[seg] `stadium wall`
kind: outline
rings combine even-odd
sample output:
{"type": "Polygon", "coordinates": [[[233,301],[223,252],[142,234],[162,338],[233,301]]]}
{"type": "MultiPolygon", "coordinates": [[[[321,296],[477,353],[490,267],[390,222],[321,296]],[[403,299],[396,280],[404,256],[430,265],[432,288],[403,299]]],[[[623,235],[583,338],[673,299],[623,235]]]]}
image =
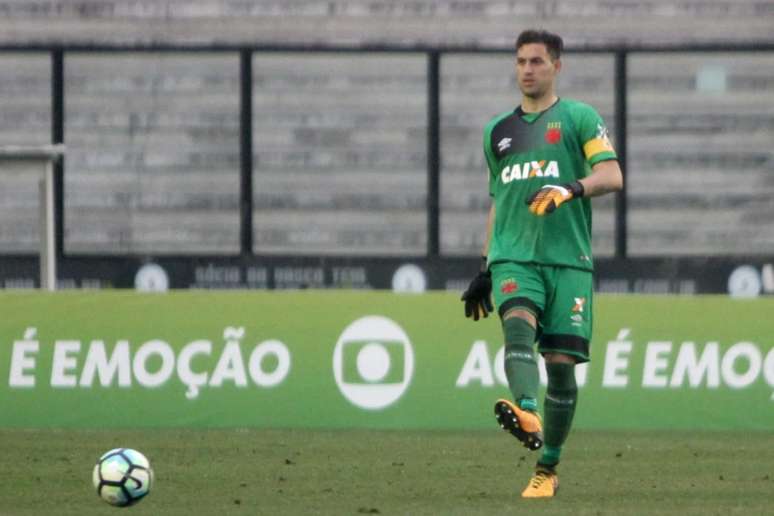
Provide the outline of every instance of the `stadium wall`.
{"type": "MultiPolygon", "coordinates": [[[[56,199],[59,288],[135,287],[149,262],[171,288],[271,288],[320,287],[390,288],[392,273],[411,261],[425,271],[427,288],[462,289],[477,264],[488,204],[480,144],[481,125],[489,114],[511,103],[514,90],[509,49],[487,52],[392,48],[389,52],[338,49],[280,52],[237,47],[101,47],[87,44],[79,47],[12,47],[0,62],[11,70],[2,89],[0,135],[10,143],[45,141],[53,134],[67,145],[66,164],[58,163],[56,199]]],[[[694,51],[599,48],[600,54],[572,52],[563,75],[568,90],[593,103],[613,125],[626,176],[627,193],[596,199],[593,237],[600,291],[668,293],[774,292],[772,204],[774,155],[768,145],[774,116],[759,106],[771,104],[773,45],[730,48],[719,45],[694,51]],[[629,97],[629,108],[614,108],[612,100],[629,97]]],[[[0,178],[0,288],[32,288],[38,284],[34,252],[39,245],[35,175],[1,170],[0,178]]]]}
{"type": "MultiPolygon", "coordinates": [[[[476,323],[464,319],[458,296],[447,293],[416,295],[350,291],[208,292],[186,292],[162,295],[127,292],[74,292],[49,295],[25,292],[0,293],[4,313],[0,325],[0,427],[257,427],[491,429],[493,401],[509,394],[502,370],[503,352],[499,326],[495,317],[476,323]]],[[[770,429],[774,423],[774,322],[774,299],[738,300],[715,296],[688,297],[600,295],[595,298],[595,323],[591,365],[577,368],[581,397],[576,426],[584,428],[770,429]]]]}
{"type": "Polygon", "coordinates": [[[254,41],[258,42],[337,43],[357,45],[380,43],[404,43],[501,45],[512,43],[515,33],[528,26],[541,26],[564,34],[569,44],[631,43],[738,42],[770,38],[774,7],[773,2],[756,0],[722,0],[702,1],[680,0],[618,1],[596,0],[466,0],[462,1],[422,0],[200,0],[193,2],[182,0],[1,0],[0,5],[0,41],[29,42],[155,42],[198,43],[254,41]]]}

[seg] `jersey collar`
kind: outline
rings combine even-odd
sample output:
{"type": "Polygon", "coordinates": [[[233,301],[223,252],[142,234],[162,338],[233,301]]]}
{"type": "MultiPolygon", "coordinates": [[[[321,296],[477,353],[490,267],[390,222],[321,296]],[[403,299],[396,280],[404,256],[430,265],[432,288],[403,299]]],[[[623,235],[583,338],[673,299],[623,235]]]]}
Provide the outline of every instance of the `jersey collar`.
{"type": "MultiPolygon", "coordinates": [[[[525,115],[529,113],[524,112],[521,105],[518,106],[514,111],[514,112],[518,119],[525,123],[534,123],[546,113],[554,107],[561,101],[561,97],[557,97],[557,100],[543,111],[539,112],[539,115],[531,122],[526,122],[523,118],[524,114],[525,115]]],[[[534,114],[533,112],[528,114],[534,114]]]]}

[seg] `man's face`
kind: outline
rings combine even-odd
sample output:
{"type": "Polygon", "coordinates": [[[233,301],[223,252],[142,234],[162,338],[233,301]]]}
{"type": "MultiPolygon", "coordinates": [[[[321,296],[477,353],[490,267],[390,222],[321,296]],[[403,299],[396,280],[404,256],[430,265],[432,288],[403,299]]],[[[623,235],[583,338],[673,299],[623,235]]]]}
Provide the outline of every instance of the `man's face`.
{"type": "Polygon", "coordinates": [[[544,44],[540,43],[529,43],[521,46],[517,51],[516,64],[517,79],[520,90],[525,96],[533,98],[540,98],[553,89],[555,78],[561,67],[561,60],[553,61],[544,44]]]}

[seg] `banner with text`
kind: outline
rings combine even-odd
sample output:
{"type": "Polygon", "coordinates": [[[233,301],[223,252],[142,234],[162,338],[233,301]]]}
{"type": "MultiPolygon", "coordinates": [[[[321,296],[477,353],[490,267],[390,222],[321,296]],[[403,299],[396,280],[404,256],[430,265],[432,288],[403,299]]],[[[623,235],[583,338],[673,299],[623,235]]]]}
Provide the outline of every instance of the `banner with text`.
{"type": "MultiPolygon", "coordinates": [[[[477,322],[466,320],[457,294],[440,292],[417,295],[370,291],[178,292],[145,294],[128,291],[70,292],[51,294],[32,292],[0,292],[0,427],[149,427],[172,426],[243,427],[494,428],[493,401],[509,395],[503,368],[503,341],[497,316],[477,322]]],[[[719,296],[656,296],[600,295],[595,298],[595,326],[591,362],[576,369],[580,392],[575,426],[585,428],[774,429],[774,298],[737,300],[719,296]]],[[[545,372],[541,360],[541,381],[545,386],[545,372]]]]}

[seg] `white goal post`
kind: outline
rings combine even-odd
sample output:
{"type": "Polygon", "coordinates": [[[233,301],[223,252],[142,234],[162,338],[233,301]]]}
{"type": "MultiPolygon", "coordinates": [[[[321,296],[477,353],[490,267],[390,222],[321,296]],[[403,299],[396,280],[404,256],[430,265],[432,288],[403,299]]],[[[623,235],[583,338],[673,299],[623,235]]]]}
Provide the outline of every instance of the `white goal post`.
{"type": "Polygon", "coordinates": [[[30,165],[31,169],[37,170],[41,175],[39,183],[40,243],[40,289],[52,291],[56,289],[56,243],[55,239],[56,215],[54,204],[54,163],[64,155],[65,149],[64,144],[49,144],[51,145],[27,146],[0,146],[0,174],[4,166],[12,162],[25,162],[30,165]]]}

